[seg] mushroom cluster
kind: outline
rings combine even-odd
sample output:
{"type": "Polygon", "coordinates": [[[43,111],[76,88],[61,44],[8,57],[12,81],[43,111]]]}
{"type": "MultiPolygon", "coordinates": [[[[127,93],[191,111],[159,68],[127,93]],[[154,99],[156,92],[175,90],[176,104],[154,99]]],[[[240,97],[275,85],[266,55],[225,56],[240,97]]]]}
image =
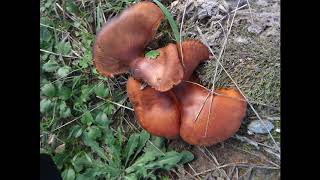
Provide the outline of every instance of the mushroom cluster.
{"type": "Polygon", "coordinates": [[[153,59],[149,57],[144,57],[144,50],[153,38],[164,16],[161,10],[156,4],[147,1],[143,1],[133,5],[125,10],[117,17],[108,22],[97,35],[93,50],[93,60],[97,70],[101,74],[108,77],[130,72],[133,76],[128,78],[127,87],[127,91],[129,99],[133,106],[136,117],[142,128],[154,135],[172,139],[180,137],[189,144],[196,145],[203,145],[208,146],[226,140],[236,133],[239,128],[246,111],[246,103],[243,99],[242,95],[236,89],[230,88],[222,88],[212,91],[197,83],[193,72],[198,65],[202,62],[209,59],[209,52],[207,47],[198,40],[186,40],[181,43],[174,44],[170,43],[164,47],[158,49],[159,55],[153,59]],[[147,84],[145,88],[143,82],[147,84]]]}

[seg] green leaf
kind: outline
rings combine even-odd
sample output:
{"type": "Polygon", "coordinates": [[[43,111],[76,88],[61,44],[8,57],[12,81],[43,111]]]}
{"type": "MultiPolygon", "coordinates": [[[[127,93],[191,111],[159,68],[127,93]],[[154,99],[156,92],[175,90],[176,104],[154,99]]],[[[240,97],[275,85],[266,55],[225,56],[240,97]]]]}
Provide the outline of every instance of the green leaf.
{"type": "Polygon", "coordinates": [[[112,115],[113,114],[113,110],[114,106],[111,104],[109,104],[105,107],[107,108],[104,108],[103,112],[104,112],[108,115],[112,115]]]}
{"type": "Polygon", "coordinates": [[[45,63],[42,67],[43,70],[47,72],[53,72],[59,68],[59,67],[58,63],[54,60],[51,59],[45,63]]]}
{"type": "Polygon", "coordinates": [[[77,138],[81,136],[83,131],[81,127],[82,126],[76,125],[74,125],[71,129],[69,136],[69,138],[73,136],[73,137],[77,138]]]}
{"type": "Polygon", "coordinates": [[[133,158],[133,160],[134,160],[145,146],[147,142],[150,138],[150,134],[146,131],[144,130],[140,132],[139,137],[138,148],[133,158]]]}
{"type": "Polygon", "coordinates": [[[68,107],[67,106],[65,102],[66,101],[62,101],[59,106],[59,114],[61,118],[66,118],[71,116],[71,109],[68,107]]]}
{"type": "Polygon", "coordinates": [[[145,57],[152,59],[154,59],[161,54],[160,53],[158,50],[150,50],[152,51],[148,51],[145,55],[145,57]]]}
{"type": "Polygon", "coordinates": [[[64,55],[68,55],[71,51],[71,47],[70,42],[66,42],[62,41],[60,42],[55,45],[56,51],[60,54],[64,55]]]}
{"type": "Polygon", "coordinates": [[[71,89],[63,86],[63,87],[60,88],[58,92],[58,94],[59,98],[63,100],[67,100],[71,97],[72,93],[71,89]]]}
{"type": "Polygon", "coordinates": [[[47,96],[50,97],[54,97],[56,93],[56,90],[53,84],[51,83],[47,83],[49,84],[45,84],[41,89],[42,93],[47,96]]]}
{"type": "Polygon", "coordinates": [[[150,142],[147,143],[144,149],[145,152],[149,152],[148,151],[152,152],[157,156],[163,155],[163,152],[167,151],[166,150],[164,144],[165,146],[165,139],[161,137],[152,136],[150,142]]]}
{"type": "Polygon", "coordinates": [[[153,2],[155,2],[157,4],[164,14],[167,20],[168,20],[172,30],[174,34],[175,40],[176,42],[180,42],[180,38],[179,34],[180,35],[178,27],[175,21],[168,10],[162,3],[157,0],[153,0],[153,2]]]}
{"type": "Polygon", "coordinates": [[[75,172],[72,168],[68,168],[70,169],[67,169],[62,172],[62,176],[63,180],[74,180],[75,178],[75,172]]]}
{"type": "Polygon", "coordinates": [[[193,160],[194,158],[194,156],[191,152],[187,151],[182,151],[181,153],[180,151],[181,157],[182,155],[180,162],[179,160],[179,164],[184,164],[189,162],[193,160]]]}
{"type": "Polygon", "coordinates": [[[99,86],[96,86],[95,91],[95,93],[97,96],[104,97],[108,96],[109,92],[108,88],[105,87],[104,84],[100,84],[99,86]]]}
{"type": "Polygon", "coordinates": [[[62,66],[64,67],[60,67],[57,72],[57,75],[61,78],[67,76],[71,69],[69,66],[62,66]]]}
{"type": "Polygon", "coordinates": [[[109,125],[111,122],[108,118],[106,114],[106,113],[103,112],[99,112],[96,117],[95,120],[95,124],[97,124],[99,126],[105,127],[109,125]]]}
{"type": "Polygon", "coordinates": [[[128,142],[127,142],[124,154],[125,160],[125,166],[126,166],[129,160],[130,156],[134,154],[134,152],[138,145],[139,141],[139,134],[133,133],[135,134],[132,134],[129,138],[128,142]]]}
{"type": "Polygon", "coordinates": [[[49,112],[49,111],[53,106],[53,104],[51,100],[47,99],[45,99],[45,98],[41,100],[40,103],[40,111],[41,113],[45,113],[49,112]]]}
{"type": "Polygon", "coordinates": [[[82,151],[80,152],[74,156],[74,157],[71,162],[76,172],[79,172],[85,167],[91,166],[93,162],[91,158],[86,152],[82,151]]]}
{"type": "Polygon", "coordinates": [[[92,150],[97,153],[97,155],[104,159],[105,160],[107,160],[107,157],[106,156],[103,148],[101,148],[97,142],[92,140],[89,136],[87,132],[86,131],[83,135],[83,141],[85,145],[91,147],[92,150]]]}
{"type": "Polygon", "coordinates": [[[93,122],[94,121],[92,116],[90,112],[88,111],[86,111],[80,120],[84,125],[86,125],[90,126],[93,122]]]}
{"type": "Polygon", "coordinates": [[[91,140],[95,140],[100,137],[101,137],[102,133],[101,135],[101,129],[100,131],[99,127],[95,126],[91,126],[86,129],[86,130],[88,133],[88,138],[93,139],[91,140]]]}
{"type": "Polygon", "coordinates": [[[182,155],[175,151],[169,151],[171,152],[166,152],[164,156],[160,157],[154,162],[152,162],[146,165],[145,168],[148,169],[155,169],[159,168],[163,169],[168,170],[176,166],[181,159],[182,157],[182,155]]]}
{"type": "Polygon", "coordinates": [[[144,169],[145,164],[146,164],[151,161],[153,161],[157,158],[156,157],[153,153],[154,152],[147,152],[145,153],[138,158],[131,166],[125,169],[125,172],[129,174],[130,173],[137,171],[139,168],[143,168],[144,169]]]}

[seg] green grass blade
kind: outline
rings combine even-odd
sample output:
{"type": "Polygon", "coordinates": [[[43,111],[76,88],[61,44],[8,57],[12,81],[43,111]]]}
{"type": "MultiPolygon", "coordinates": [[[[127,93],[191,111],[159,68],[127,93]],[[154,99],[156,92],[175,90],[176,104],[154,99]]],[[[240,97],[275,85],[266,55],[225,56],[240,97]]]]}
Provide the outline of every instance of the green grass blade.
{"type": "Polygon", "coordinates": [[[177,25],[175,21],[168,10],[162,3],[157,0],[153,0],[153,2],[155,2],[157,4],[164,14],[167,20],[168,20],[172,30],[173,31],[176,42],[180,42],[179,30],[177,25]]]}

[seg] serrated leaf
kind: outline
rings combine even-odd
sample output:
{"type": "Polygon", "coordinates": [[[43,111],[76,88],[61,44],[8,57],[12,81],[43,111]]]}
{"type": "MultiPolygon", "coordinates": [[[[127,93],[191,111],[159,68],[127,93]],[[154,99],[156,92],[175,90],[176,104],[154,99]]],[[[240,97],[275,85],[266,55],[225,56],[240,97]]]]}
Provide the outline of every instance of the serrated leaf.
{"type": "Polygon", "coordinates": [[[92,116],[90,112],[88,111],[87,110],[81,118],[80,121],[85,125],[86,125],[90,126],[93,122],[94,121],[92,116]]]}
{"type": "Polygon", "coordinates": [[[102,84],[98,86],[95,88],[95,93],[97,96],[104,97],[108,96],[109,93],[108,88],[105,87],[104,84],[102,84]]]}
{"type": "Polygon", "coordinates": [[[75,171],[71,168],[69,168],[67,169],[62,172],[62,176],[63,180],[74,180],[75,178],[75,171]]]}
{"type": "Polygon", "coordinates": [[[144,168],[144,165],[151,161],[153,161],[157,158],[156,157],[152,152],[147,152],[145,153],[138,158],[130,167],[126,168],[125,172],[127,173],[131,173],[136,171],[140,168],[144,168]]]}
{"type": "Polygon", "coordinates": [[[53,72],[59,68],[59,66],[57,62],[51,59],[45,63],[42,67],[43,70],[47,72],[53,72]]]}
{"type": "Polygon", "coordinates": [[[159,168],[169,170],[171,168],[175,167],[181,159],[182,157],[182,155],[175,151],[169,151],[171,152],[166,152],[164,156],[157,158],[159,159],[155,161],[150,163],[145,166],[146,169],[155,169],[159,168]]]}
{"type": "Polygon", "coordinates": [[[103,149],[103,148],[100,147],[98,143],[90,138],[89,139],[88,133],[85,132],[83,135],[83,141],[85,145],[91,147],[92,150],[97,153],[97,155],[106,160],[107,160],[107,158],[103,149]]]}
{"type": "Polygon", "coordinates": [[[41,89],[42,93],[47,96],[50,97],[54,97],[56,93],[56,90],[53,84],[51,83],[47,83],[49,84],[45,84],[41,89]]]}
{"type": "Polygon", "coordinates": [[[67,76],[71,69],[69,66],[62,66],[64,67],[60,67],[57,72],[57,75],[61,78],[67,76]]]}
{"type": "Polygon", "coordinates": [[[139,135],[138,149],[137,149],[133,158],[131,159],[133,160],[135,159],[145,146],[148,140],[150,139],[150,134],[146,131],[144,130],[140,132],[139,135]]]}
{"type": "Polygon", "coordinates": [[[112,115],[113,114],[113,110],[114,106],[112,104],[108,104],[104,109],[103,112],[104,112],[108,115],[112,115]]]}
{"type": "Polygon", "coordinates": [[[97,126],[107,127],[111,122],[108,118],[106,114],[107,113],[101,112],[99,112],[96,117],[95,120],[95,124],[99,125],[97,126]]]}
{"type": "Polygon", "coordinates": [[[157,50],[150,50],[152,51],[148,51],[145,55],[145,57],[152,59],[154,59],[160,55],[160,52],[157,50]]]}
{"type": "Polygon", "coordinates": [[[49,112],[49,111],[53,106],[53,104],[51,100],[47,99],[42,99],[40,102],[40,112],[43,113],[49,112]]]}
{"type": "Polygon", "coordinates": [[[131,156],[135,153],[134,152],[138,145],[139,141],[139,134],[133,133],[135,134],[132,134],[129,138],[128,143],[127,141],[126,147],[124,152],[125,162],[125,166],[126,166],[129,160],[130,156],[131,156]]]}

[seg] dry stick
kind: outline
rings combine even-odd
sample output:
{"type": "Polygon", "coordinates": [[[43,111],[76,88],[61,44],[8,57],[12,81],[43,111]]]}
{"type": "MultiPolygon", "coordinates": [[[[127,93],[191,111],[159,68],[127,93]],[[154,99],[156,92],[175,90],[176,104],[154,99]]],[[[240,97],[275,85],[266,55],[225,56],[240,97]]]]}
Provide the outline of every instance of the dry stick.
{"type": "Polygon", "coordinates": [[[56,53],[42,49],[39,50],[42,52],[44,52],[50,54],[64,57],[69,58],[73,58],[77,59],[78,57],[66,55],[64,55],[56,53]]]}
{"type": "MultiPolygon", "coordinates": [[[[51,131],[51,133],[56,131],[57,130],[58,130],[70,124],[79,119],[83,116],[84,116],[85,113],[82,114],[82,115],[64,124],[58,127],[51,131]]],[[[100,107],[106,103],[105,101],[104,103],[103,103],[100,105],[96,106],[96,107],[91,109],[89,112],[90,112],[100,107]]]]}
{"type": "Polygon", "coordinates": [[[106,101],[121,107],[127,109],[131,111],[133,111],[135,110],[131,108],[118,103],[112,101],[101,97],[99,96],[95,96],[98,98],[106,101]]]}
{"type": "Polygon", "coordinates": [[[182,48],[182,32],[184,20],[185,15],[187,6],[189,4],[189,0],[187,0],[186,4],[185,5],[182,17],[182,19],[180,27],[180,35],[179,33],[180,37],[180,43],[179,41],[180,47],[181,57],[181,61],[184,68],[185,68],[184,59],[182,48]]]}
{"type": "Polygon", "coordinates": [[[209,111],[206,124],[205,132],[205,136],[203,137],[207,137],[207,133],[209,122],[209,117],[210,119],[212,105],[213,99],[213,94],[211,94],[211,98],[210,102],[209,111]]]}
{"type": "Polygon", "coordinates": [[[251,19],[251,23],[253,24],[253,19],[251,7],[249,1],[250,0],[246,0],[248,5],[249,10],[251,19]]]}
{"type": "Polygon", "coordinates": [[[69,33],[69,32],[58,29],[51,26],[40,23],[40,26],[46,27],[51,29],[65,33],[69,33]]]}
{"type": "Polygon", "coordinates": [[[245,162],[244,163],[238,162],[240,163],[232,163],[226,164],[213,168],[207,170],[194,174],[194,176],[198,176],[206,173],[211,172],[218,169],[218,168],[222,168],[230,166],[246,167],[252,167],[264,169],[271,169],[276,170],[280,169],[276,167],[264,166],[257,166],[253,164],[249,164],[245,162]]]}

